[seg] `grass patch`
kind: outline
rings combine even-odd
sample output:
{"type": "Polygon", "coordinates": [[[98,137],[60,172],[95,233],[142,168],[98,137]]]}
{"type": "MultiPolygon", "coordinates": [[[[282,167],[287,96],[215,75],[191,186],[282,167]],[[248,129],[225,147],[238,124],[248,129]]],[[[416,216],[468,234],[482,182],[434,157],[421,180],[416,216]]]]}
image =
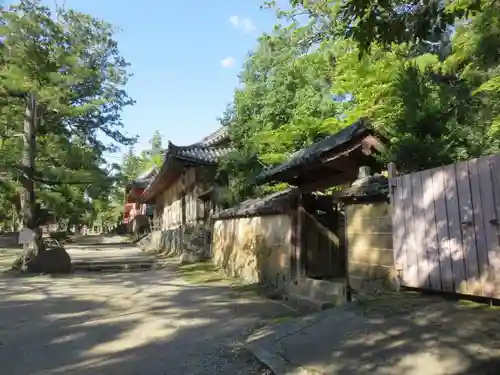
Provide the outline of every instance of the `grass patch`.
{"type": "Polygon", "coordinates": [[[403,315],[423,309],[442,301],[441,299],[423,295],[415,292],[407,292],[395,293],[387,292],[387,293],[360,295],[358,295],[352,307],[366,315],[373,314],[387,316],[403,315]]]}
{"type": "Polygon", "coordinates": [[[178,274],[186,281],[190,283],[197,284],[220,282],[227,281],[231,281],[226,276],[222,270],[221,270],[209,261],[204,261],[191,264],[180,265],[178,268],[178,274]]]}
{"type": "Polygon", "coordinates": [[[294,316],[292,315],[283,315],[285,316],[280,316],[269,319],[268,322],[271,324],[280,324],[290,320],[294,318],[294,316]]]}
{"type": "Polygon", "coordinates": [[[500,305],[496,304],[492,304],[477,302],[469,300],[464,300],[462,299],[457,302],[458,306],[463,308],[477,310],[482,310],[486,311],[493,310],[500,310],[500,305]]]}
{"type": "Polygon", "coordinates": [[[224,294],[229,298],[239,299],[240,298],[246,298],[250,299],[258,297],[263,298],[276,299],[263,286],[257,283],[250,284],[239,278],[232,277],[228,277],[224,271],[209,261],[201,261],[196,263],[181,265],[177,265],[177,273],[182,279],[191,284],[209,284],[214,283],[221,284],[228,287],[228,291],[224,294]]]}
{"type": "Polygon", "coordinates": [[[232,284],[231,282],[232,290],[230,294],[229,293],[229,298],[239,298],[261,296],[266,296],[261,286],[257,284],[247,284],[240,280],[236,279],[232,279],[232,284]]]}

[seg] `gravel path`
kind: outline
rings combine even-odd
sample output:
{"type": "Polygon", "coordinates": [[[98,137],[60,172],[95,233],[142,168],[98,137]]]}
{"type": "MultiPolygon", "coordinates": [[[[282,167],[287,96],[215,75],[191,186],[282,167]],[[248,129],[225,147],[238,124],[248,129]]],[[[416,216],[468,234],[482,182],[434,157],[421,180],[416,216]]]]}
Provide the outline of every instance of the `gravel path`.
{"type": "Polygon", "coordinates": [[[250,295],[241,296],[229,287],[223,285],[199,286],[189,285],[166,269],[139,273],[101,274],[77,274],[67,277],[54,278],[43,276],[28,278],[0,278],[0,353],[1,373],[12,375],[162,375],[205,374],[210,375],[271,374],[238,344],[252,329],[275,318],[290,314],[289,310],[280,304],[250,295]]]}

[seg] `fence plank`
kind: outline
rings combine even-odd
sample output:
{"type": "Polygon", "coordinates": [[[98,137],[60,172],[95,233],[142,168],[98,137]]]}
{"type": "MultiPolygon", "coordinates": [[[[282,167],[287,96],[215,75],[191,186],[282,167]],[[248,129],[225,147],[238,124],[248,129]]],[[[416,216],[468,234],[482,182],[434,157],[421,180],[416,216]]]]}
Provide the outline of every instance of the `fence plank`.
{"type": "Polygon", "coordinates": [[[430,288],[436,290],[441,290],[442,286],[441,282],[440,265],[438,239],[436,221],[432,174],[430,170],[422,171],[423,204],[425,211],[425,231],[428,266],[430,288]]]}
{"type": "Polygon", "coordinates": [[[405,225],[405,231],[406,235],[405,239],[406,245],[407,267],[405,274],[405,279],[409,287],[419,287],[418,274],[417,247],[415,243],[415,232],[413,226],[413,210],[411,182],[411,175],[407,174],[402,177],[403,184],[402,185],[402,197],[404,204],[403,208],[405,225]]]}
{"type": "Polygon", "coordinates": [[[406,285],[405,275],[407,275],[406,241],[406,231],[404,219],[404,214],[403,210],[404,204],[402,197],[403,197],[402,177],[398,177],[390,180],[390,183],[394,188],[392,192],[393,206],[392,222],[393,224],[393,242],[395,266],[397,270],[402,272],[402,280],[403,285],[406,285]]]}
{"type": "Polygon", "coordinates": [[[496,217],[495,204],[493,196],[493,186],[492,177],[490,169],[490,164],[494,161],[489,157],[483,157],[478,160],[478,168],[481,192],[481,196],[483,220],[485,231],[485,241],[488,261],[485,267],[485,271],[481,278],[482,289],[484,296],[493,297],[495,294],[494,276],[492,268],[490,266],[490,259],[493,260],[496,249],[498,246],[498,239],[495,222],[496,222],[496,217]]]}
{"type": "Polygon", "coordinates": [[[488,265],[488,258],[485,231],[485,225],[482,213],[483,207],[481,197],[481,190],[478,166],[478,159],[473,159],[468,161],[469,170],[470,176],[471,192],[473,207],[474,230],[476,235],[477,254],[479,275],[479,279],[477,285],[474,286],[473,293],[475,295],[484,295],[482,289],[481,280],[487,275],[488,265]]]}
{"type": "Polygon", "coordinates": [[[402,284],[406,286],[426,288],[482,296],[500,298],[500,154],[471,160],[452,165],[395,177],[393,172],[390,177],[393,235],[394,257],[396,268],[402,271],[402,284]]]}
{"type": "Polygon", "coordinates": [[[429,280],[430,269],[428,263],[425,236],[425,211],[423,205],[423,197],[421,173],[418,172],[411,174],[412,195],[413,213],[413,228],[415,243],[415,251],[417,259],[418,275],[418,285],[423,288],[429,288],[430,285],[429,280]]]}
{"type": "Polygon", "coordinates": [[[465,293],[469,294],[473,294],[479,279],[476,238],[475,239],[473,206],[470,179],[470,174],[468,166],[468,162],[461,162],[456,165],[456,175],[459,200],[459,209],[462,238],[462,244],[464,253],[464,257],[466,281],[466,288],[465,293]]]}
{"type": "Polygon", "coordinates": [[[493,193],[494,197],[495,213],[497,221],[496,225],[494,227],[497,239],[495,250],[489,254],[489,262],[491,271],[493,274],[493,280],[495,287],[495,297],[500,299],[500,229],[500,165],[500,155],[496,155],[491,158],[491,176],[493,193]]]}
{"type": "Polygon", "coordinates": [[[454,291],[453,280],[453,276],[451,266],[449,239],[447,220],[448,221],[446,206],[446,197],[443,172],[442,168],[436,168],[431,171],[432,175],[435,206],[437,232],[438,234],[438,241],[440,265],[440,270],[442,289],[446,291],[454,291]]]}
{"type": "Polygon", "coordinates": [[[453,275],[455,292],[464,292],[466,289],[466,283],[465,264],[462,240],[461,226],[459,206],[459,198],[456,174],[455,165],[450,165],[443,168],[445,182],[447,209],[448,227],[451,264],[453,275]]]}

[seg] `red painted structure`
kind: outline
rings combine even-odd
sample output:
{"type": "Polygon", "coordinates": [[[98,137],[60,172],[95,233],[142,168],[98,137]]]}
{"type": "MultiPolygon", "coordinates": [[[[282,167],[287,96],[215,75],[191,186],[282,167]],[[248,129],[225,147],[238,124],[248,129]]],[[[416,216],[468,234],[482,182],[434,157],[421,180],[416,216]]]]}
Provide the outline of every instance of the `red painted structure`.
{"type": "Polygon", "coordinates": [[[134,186],[134,182],[129,185],[130,190],[126,191],[125,201],[124,206],[124,213],[123,220],[124,224],[128,224],[136,215],[141,213],[145,215],[146,208],[146,204],[140,203],[138,198],[141,196],[145,188],[141,187],[134,186]]]}
{"type": "Polygon", "coordinates": [[[139,230],[148,225],[148,219],[152,217],[153,209],[153,205],[145,203],[141,199],[142,194],[152,179],[157,175],[157,168],[152,168],[140,176],[135,180],[129,182],[125,187],[125,193],[123,217],[123,222],[128,228],[129,233],[139,230]]]}

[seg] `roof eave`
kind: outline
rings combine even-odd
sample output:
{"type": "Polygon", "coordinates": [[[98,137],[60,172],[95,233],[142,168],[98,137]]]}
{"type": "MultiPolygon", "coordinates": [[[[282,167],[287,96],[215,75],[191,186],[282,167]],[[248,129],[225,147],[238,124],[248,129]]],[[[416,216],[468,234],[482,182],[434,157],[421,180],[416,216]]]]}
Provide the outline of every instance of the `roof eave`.
{"type": "MultiPolygon", "coordinates": [[[[337,148],[354,141],[359,140],[368,135],[373,134],[373,130],[368,126],[366,120],[361,119],[349,126],[356,126],[358,127],[352,135],[352,137],[347,141],[336,145],[329,150],[321,152],[315,155],[311,155],[298,162],[294,163],[290,161],[281,164],[262,173],[256,177],[255,182],[258,184],[263,184],[273,182],[290,182],[283,177],[306,165],[320,161],[323,155],[329,152],[333,152],[337,148]]],[[[309,148],[318,143],[324,141],[321,140],[302,150],[304,150],[309,148]]],[[[331,137],[337,134],[337,133],[328,136],[331,137]]]]}

